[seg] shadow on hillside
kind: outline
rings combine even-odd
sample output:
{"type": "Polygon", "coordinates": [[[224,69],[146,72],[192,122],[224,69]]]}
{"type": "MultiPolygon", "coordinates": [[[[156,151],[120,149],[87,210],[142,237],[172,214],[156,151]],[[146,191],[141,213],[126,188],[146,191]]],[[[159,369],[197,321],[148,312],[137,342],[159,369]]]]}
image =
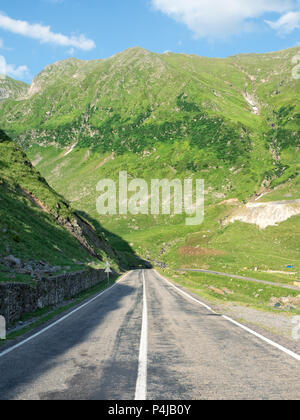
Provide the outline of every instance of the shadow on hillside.
{"type": "Polygon", "coordinates": [[[93,218],[88,214],[83,211],[78,211],[78,210],[74,212],[80,217],[84,219],[94,226],[95,229],[99,236],[104,238],[108,243],[111,249],[106,249],[108,254],[112,253],[119,259],[121,268],[127,269],[146,268],[150,269],[152,266],[150,262],[145,260],[138,256],[128,243],[123,239],[119,236],[105,229],[97,220],[93,218]]]}
{"type": "Polygon", "coordinates": [[[0,161],[0,170],[4,168],[7,168],[8,166],[8,164],[6,162],[0,161]]]}
{"type": "MultiPolygon", "coordinates": [[[[36,261],[44,260],[53,265],[59,265],[63,264],[61,260],[63,256],[69,261],[74,260],[77,254],[74,257],[74,240],[76,237],[69,232],[60,229],[53,219],[51,215],[42,211],[31,204],[18,193],[11,190],[9,185],[5,181],[1,183],[1,175],[0,178],[0,190],[1,196],[0,207],[1,223],[0,221],[1,230],[0,241],[4,243],[0,246],[0,256],[7,256],[10,252],[17,257],[27,261],[32,260],[36,261]],[[10,249],[7,252],[3,244],[9,244],[10,249]],[[63,247],[63,251],[58,251],[56,247],[63,247]]],[[[102,227],[98,221],[92,218],[86,213],[78,211],[76,213],[79,218],[82,218],[92,234],[91,241],[96,247],[105,251],[113,260],[117,262],[121,270],[141,268],[151,268],[151,264],[139,257],[129,245],[129,244],[120,237],[108,231],[102,227]]],[[[89,261],[87,253],[86,259],[78,254],[78,258],[85,262],[89,261]]],[[[90,251],[81,244],[88,252],[90,251]]]]}

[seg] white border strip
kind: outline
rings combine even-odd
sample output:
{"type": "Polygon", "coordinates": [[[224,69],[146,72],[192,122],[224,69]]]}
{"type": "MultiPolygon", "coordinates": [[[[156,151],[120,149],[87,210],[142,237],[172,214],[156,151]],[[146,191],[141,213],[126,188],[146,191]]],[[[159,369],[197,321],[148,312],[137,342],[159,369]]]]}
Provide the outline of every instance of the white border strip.
{"type": "MultiPolygon", "coordinates": [[[[267,343],[283,352],[292,357],[298,361],[300,361],[300,355],[284,347],[256,332],[245,326],[225,315],[221,315],[224,319],[237,326],[267,343]]],[[[200,301],[196,299],[176,286],[172,283],[166,279],[159,273],[155,270],[154,270],[157,275],[166,282],[179,292],[185,296],[199,304],[207,309],[212,312],[216,314],[216,312],[211,308],[207,305],[200,301]]]]}
{"type": "Polygon", "coordinates": [[[273,346],[292,357],[299,361],[300,361],[300,355],[299,355],[288,349],[278,344],[273,341],[254,331],[225,315],[222,315],[223,318],[228,321],[235,325],[252,334],[258,338],[273,346]]]}
{"type": "Polygon", "coordinates": [[[209,310],[211,312],[215,314],[217,314],[211,307],[193,297],[187,293],[177,287],[172,283],[165,278],[159,273],[154,269],[153,271],[166,282],[182,294],[192,300],[209,310]]]}
{"type": "Polygon", "coordinates": [[[139,362],[137,382],[136,385],[135,400],[142,401],[146,401],[147,389],[147,362],[148,332],[148,322],[147,301],[146,286],[145,275],[144,270],[142,270],[143,284],[143,308],[142,323],[141,336],[139,356],[139,362]]]}
{"type": "Polygon", "coordinates": [[[125,279],[128,275],[132,273],[132,270],[121,277],[116,283],[88,301],[74,310],[69,313],[40,331],[12,347],[0,353],[0,358],[4,356],[22,346],[28,342],[39,336],[47,331],[51,329],[73,315],[73,314],[77,312],[91,303],[116,286],[119,283],[125,279]]]}

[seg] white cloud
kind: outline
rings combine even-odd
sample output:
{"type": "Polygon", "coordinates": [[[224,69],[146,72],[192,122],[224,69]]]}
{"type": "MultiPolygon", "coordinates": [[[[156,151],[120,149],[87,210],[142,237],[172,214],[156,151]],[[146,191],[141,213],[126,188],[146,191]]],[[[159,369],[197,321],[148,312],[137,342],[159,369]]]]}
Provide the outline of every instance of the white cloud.
{"type": "Polygon", "coordinates": [[[266,23],[273,29],[284,35],[288,34],[292,32],[296,29],[300,29],[300,12],[288,12],[282,16],[276,21],[274,22],[266,20],[266,23]]]}
{"type": "Polygon", "coordinates": [[[27,66],[25,65],[20,66],[16,67],[15,65],[9,64],[6,61],[5,57],[1,55],[0,56],[0,78],[4,76],[9,76],[13,78],[19,79],[23,79],[29,77],[29,70],[27,66]]]}
{"type": "Polygon", "coordinates": [[[0,14],[0,28],[10,32],[31,38],[36,39],[43,43],[48,43],[61,46],[67,47],[71,47],[83,50],[88,51],[92,49],[96,46],[94,41],[86,38],[85,35],[75,36],[68,36],[58,33],[51,32],[51,26],[44,26],[40,24],[31,24],[25,21],[13,19],[1,13],[0,14]]]}
{"type": "Polygon", "coordinates": [[[74,55],[75,54],[75,50],[72,46],[67,52],[68,55],[74,55]]]}
{"type": "Polygon", "coordinates": [[[299,7],[299,0],[202,0],[152,0],[153,6],[158,10],[166,14],[176,20],[187,25],[189,29],[193,31],[196,37],[200,37],[219,38],[236,34],[249,29],[253,24],[255,19],[263,17],[266,13],[276,13],[280,15],[290,12],[299,7]]]}

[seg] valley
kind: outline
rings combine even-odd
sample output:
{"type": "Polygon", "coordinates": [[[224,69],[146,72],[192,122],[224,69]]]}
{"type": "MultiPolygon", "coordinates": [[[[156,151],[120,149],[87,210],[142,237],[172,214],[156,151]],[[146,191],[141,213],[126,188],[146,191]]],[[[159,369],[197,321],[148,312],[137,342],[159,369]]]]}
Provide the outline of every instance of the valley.
{"type": "Polygon", "coordinates": [[[241,0],[171,0],[103,1],[40,0],[28,2],[13,0],[0,7],[0,401],[98,401],[100,417],[123,416],[139,418],[199,415],[201,401],[300,400],[300,13],[300,0],[241,0]]]}
{"type": "Polygon", "coordinates": [[[298,48],[266,54],[245,54],[222,59],[214,59],[184,54],[155,54],[140,48],[132,48],[105,60],[85,61],[71,59],[50,65],[35,78],[31,86],[17,98],[13,95],[0,103],[0,124],[23,149],[33,164],[53,189],[63,196],[81,217],[98,225],[112,248],[131,264],[134,255],[170,269],[187,268],[201,268],[293,285],[300,275],[300,217],[297,204],[300,198],[299,153],[299,107],[297,89],[299,82],[292,77],[292,59],[299,52],[298,48]],[[97,183],[102,179],[118,180],[119,171],[127,171],[130,179],[141,178],[150,183],[151,179],[205,179],[205,218],[202,226],[185,226],[185,215],[132,215],[100,216],[96,211],[97,183]],[[287,267],[292,265],[295,277],[285,276],[291,271],[287,267]]]}

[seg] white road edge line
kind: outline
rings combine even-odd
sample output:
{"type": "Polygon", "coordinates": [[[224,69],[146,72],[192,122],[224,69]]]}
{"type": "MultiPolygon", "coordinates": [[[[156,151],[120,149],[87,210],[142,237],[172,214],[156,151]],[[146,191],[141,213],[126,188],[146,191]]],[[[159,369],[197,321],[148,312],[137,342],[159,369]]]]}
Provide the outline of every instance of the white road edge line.
{"type": "Polygon", "coordinates": [[[136,385],[135,400],[142,401],[146,401],[147,391],[147,361],[148,355],[147,357],[148,347],[148,321],[147,298],[146,288],[145,273],[142,269],[143,285],[143,307],[142,322],[141,337],[139,354],[139,358],[138,375],[136,385]]]}
{"type": "MultiPolygon", "coordinates": [[[[237,326],[267,343],[283,352],[292,357],[298,361],[300,361],[300,355],[290,350],[254,331],[240,323],[236,321],[225,315],[221,315],[224,319],[237,326]]],[[[159,273],[155,270],[154,270],[158,276],[170,285],[179,292],[185,296],[199,304],[207,309],[213,313],[216,314],[216,312],[211,308],[207,305],[197,299],[194,298],[187,293],[183,291],[179,288],[177,287],[165,278],[159,273]]]]}
{"type": "Polygon", "coordinates": [[[94,301],[113,288],[119,283],[125,279],[128,275],[132,273],[132,270],[124,275],[114,284],[110,287],[106,289],[102,292],[74,310],[69,313],[47,327],[35,334],[15,345],[0,353],[0,358],[15,350],[20,347],[54,327],[55,326],[59,324],[74,314],[94,301]]]}
{"type": "Polygon", "coordinates": [[[248,332],[259,338],[269,344],[273,346],[292,357],[299,361],[300,361],[300,355],[299,355],[288,349],[284,347],[256,332],[245,326],[225,315],[222,315],[223,318],[228,321],[248,332]]]}
{"type": "Polygon", "coordinates": [[[157,270],[154,270],[156,274],[160,277],[166,282],[182,294],[187,297],[191,300],[192,300],[204,307],[210,311],[215,314],[217,314],[217,312],[216,312],[209,306],[193,297],[187,293],[180,289],[170,282],[159,273],[158,274],[157,270]]]}

